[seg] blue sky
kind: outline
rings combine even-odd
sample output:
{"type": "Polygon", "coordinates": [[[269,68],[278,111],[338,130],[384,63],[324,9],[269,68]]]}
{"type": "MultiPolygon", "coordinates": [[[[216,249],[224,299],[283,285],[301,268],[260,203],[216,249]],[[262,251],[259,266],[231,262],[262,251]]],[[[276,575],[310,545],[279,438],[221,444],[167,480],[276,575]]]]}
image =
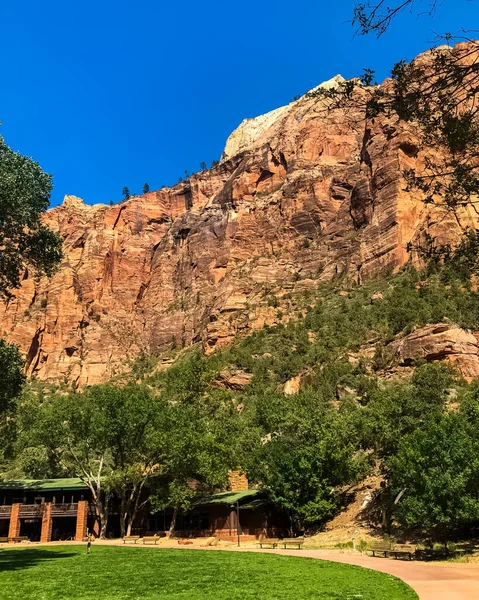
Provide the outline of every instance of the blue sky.
{"type": "Polygon", "coordinates": [[[52,205],[61,202],[65,193],[79,196],[89,203],[119,201],[125,184],[132,193],[140,193],[145,181],[154,189],[175,183],[185,170],[196,171],[203,160],[208,164],[220,157],[227,136],[245,117],[253,117],[287,103],[296,95],[339,73],[350,78],[367,66],[375,69],[379,78],[385,77],[393,64],[401,59],[410,59],[428,47],[436,32],[456,32],[461,28],[478,29],[479,0],[445,0],[433,19],[403,14],[379,41],[374,36],[354,37],[350,22],[354,0],[323,1],[245,0],[238,2],[203,1],[105,0],[74,2],[51,0],[18,0],[0,3],[1,79],[3,86],[0,102],[1,133],[12,148],[35,158],[55,179],[52,205]]]}

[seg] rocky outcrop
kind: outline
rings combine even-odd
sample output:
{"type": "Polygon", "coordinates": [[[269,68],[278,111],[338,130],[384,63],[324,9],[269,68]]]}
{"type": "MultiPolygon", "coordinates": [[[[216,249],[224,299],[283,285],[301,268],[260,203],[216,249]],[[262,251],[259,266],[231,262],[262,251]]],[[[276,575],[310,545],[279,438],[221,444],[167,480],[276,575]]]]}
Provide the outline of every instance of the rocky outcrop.
{"type": "Polygon", "coordinates": [[[245,389],[251,382],[253,378],[253,374],[245,372],[241,370],[226,370],[221,372],[219,378],[215,381],[216,387],[224,388],[241,391],[245,389]]]}
{"type": "Polygon", "coordinates": [[[317,287],[318,282],[340,273],[357,282],[400,267],[408,260],[407,243],[427,232],[442,241],[454,241],[462,227],[477,225],[477,213],[471,208],[452,212],[425,205],[419,192],[408,191],[402,176],[405,167],[421,169],[423,159],[413,126],[390,114],[368,122],[354,101],[347,110],[332,109],[328,98],[306,96],[244,129],[240,143],[230,138],[224,160],[218,166],[190,177],[188,181],[114,205],[86,205],[78,198],[67,196],[62,206],[49,210],[44,221],[63,236],[65,254],[60,270],[49,280],[37,281],[31,272],[25,272],[20,290],[0,311],[0,334],[19,345],[27,357],[27,374],[43,379],[66,380],[82,385],[104,381],[123,369],[141,353],[152,354],[200,342],[207,352],[232,341],[236,337],[288,317],[267,299],[317,287]]]}
{"type": "Polygon", "coordinates": [[[401,365],[408,366],[421,359],[432,362],[432,361],[447,360],[451,362],[465,378],[470,379],[479,376],[479,351],[477,338],[471,333],[451,324],[437,324],[426,326],[418,329],[405,337],[390,344],[390,348],[396,353],[401,365]]]}
{"type": "MultiPolygon", "coordinates": [[[[222,159],[224,161],[255,146],[260,138],[267,133],[268,129],[283,116],[289,112],[294,110],[298,99],[288,105],[280,107],[263,115],[253,118],[246,118],[240,125],[227,139],[222,159]]],[[[322,83],[311,90],[313,92],[320,89],[329,90],[334,88],[346,80],[340,75],[337,75],[331,79],[322,83]]]]}

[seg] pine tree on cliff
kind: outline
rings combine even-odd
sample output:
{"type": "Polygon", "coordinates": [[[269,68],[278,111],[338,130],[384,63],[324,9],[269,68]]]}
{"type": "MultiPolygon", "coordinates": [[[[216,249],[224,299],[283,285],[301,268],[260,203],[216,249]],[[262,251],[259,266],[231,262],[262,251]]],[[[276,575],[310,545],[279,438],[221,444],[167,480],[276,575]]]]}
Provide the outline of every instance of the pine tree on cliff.
{"type": "Polygon", "coordinates": [[[129,189],[126,185],[123,189],[122,193],[124,197],[125,200],[128,200],[130,198],[130,194],[129,189]]]}
{"type": "Polygon", "coordinates": [[[149,193],[150,189],[150,187],[148,183],[144,183],[143,188],[143,194],[149,193]]]}
{"type": "Polygon", "coordinates": [[[200,163],[200,167],[201,171],[205,171],[207,168],[207,166],[205,162],[204,161],[200,163]]]}

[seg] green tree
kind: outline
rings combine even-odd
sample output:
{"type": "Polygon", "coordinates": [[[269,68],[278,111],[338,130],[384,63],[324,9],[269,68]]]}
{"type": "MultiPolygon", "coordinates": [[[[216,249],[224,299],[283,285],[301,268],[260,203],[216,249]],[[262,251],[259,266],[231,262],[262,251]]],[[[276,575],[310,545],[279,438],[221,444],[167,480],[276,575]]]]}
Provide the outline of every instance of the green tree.
{"type": "Polygon", "coordinates": [[[201,171],[205,171],[207,168],[207,166],[205,162],[204,161],[200,163],[200,167],[201,171]]]}
{"type": "Polygon", "coordinates": [[[41,219],[49,204],[49,199],[52,188],[52,178],[42,170],[38,163],[14,151],[6,145],[0,135],[0,248],[0,298],[7,298],[11,296],[10,290],[19,287],[21,274],[26,267],[32,267],[37,274],[52,275],[62,256],[62,238],[42,224],[41,219]]]}
{"type": "Polygon", "coordinates": [[[116,493],[120,501],[122,533],[129,531],[142,502],[141,495],[148,480],[156,475],[157,465],[162,463],[161,431],[160,420],[166,402],[145,387],[130,385],[121,388],[106,384],[89,388],[85,392],[68,395],[51,394],[47,397],[31,395],[20,404],[17,416],[19,423],[19,436],[16,446],[17,462],[27,476],[44,476],[67,475],[80,477],[90,489],[100,525],[100,536],[105,537],[112,494],[116,493]]]}
{"type": "Polygon", "coordinates": [[[294,396],[271,394],[256,397],[249,429],[258,428],[258,439],[249,446],[253,450],[247,458],[248,476],[259,484],[260,488],[267,491],[272,501],[289,515],[292,531],[319,525],[334,514],[339,505],[338,487],[355,482],[365,469],[364,455],[357,452],[357,440],[345,426],[346,422],[334,408],[322,399],[319,393],[303,392],[294,396]]]}
{"type": "Polygon", "coordinates": [[[143,188],[143,194],[145,194],[149,192],[150,191],[150,187],[148,183],[144,183],[143,188]]]}
{"type": "Polygon", "coordinates": [[[23,372],[24,361],[17,347],[0,339],[0,372],[1,376],[0,397],[0,416],[11,405],[12,401],[20,395],[25,379],[23,372]]]}
{"type": "Polygon", "coordinates": [[[460,527],[479,519],[479,445],[478,438],[462,416],[457,414],[449,414],[440,421],[431,423],[407,436],[400,442],[397,454],[389,459],[390,485],[395,498],[394,515],[401,525],[425,528],[438,527],[446,531],[460,527]]]}
{"type": "Polygon", "coordinates": [[[166,372],[159,383],[162,397],[168,398],[168,406],[162,426],[164,427],[166,444],[165,459],[153,490],[152,503],[157,510],[172,507],[174,511],[170,529],[170,535],[174,532],[178,511],[187,511],[203,496],[225,486],[228,480],[228,471],[241,465],[241,442],[243,431],[241,416],[236,409],[228,393],[212,388],[211,384],[215,371],[208,368],[207,361],[197,352],[193,352],[181,360],[166,372]]]}
{"type": "Polygon", "coordinates": [[[206,494],[211,493],[216,489],[224,488],[228,480],[228,473],[231,468],[237,466],[236,439],[232,434],[232,430],[228,425],[228,421],[234,419],[233,407],[217,406],[214,414],[198,397],[194,402],[179,401],[170,404],[167,413],[165,426],[167,432],[165,458],[161,471],[161,476],[157,481],[157,486],[153,488],[153,505],[158,509],[173,507],[173,514],[169,534],[173,535],[176,525],[177,516],[180,510],[188,511],[206,494]]]}
{"type": "Polygon", "coordinates": [[[375,449],[380,457],[385,457],[394,455],[402,438],[428,422],[440,419],[443,415],[448,397],[448,389],[454,384],[455,376],[447,365],[437,364],[426,364],[416,369],[410,382],[395,382],[388,385],[375,388],[372,393],[371,398],[361,415],[365,447],[375,449]]]}
{"type": "Polygon", "coordinates": [[[122,193],[124,197],[125,200],[128,200],[130,197],[130,192],[128,187],[126,185],[123,189],[122,193]]]}
{"type": "Polygon", "coordinates": [[[14,400],[20,396],[25,379],[23,372],[24,362],[17,347],[0,339],[0,378],[1,380],[0,391],[0,465],[3,469],[9,453],[10,447],[14,440],[16,423],[14,419],[10,419],[8,414],[11,410],[14,404],[14,400]]]}

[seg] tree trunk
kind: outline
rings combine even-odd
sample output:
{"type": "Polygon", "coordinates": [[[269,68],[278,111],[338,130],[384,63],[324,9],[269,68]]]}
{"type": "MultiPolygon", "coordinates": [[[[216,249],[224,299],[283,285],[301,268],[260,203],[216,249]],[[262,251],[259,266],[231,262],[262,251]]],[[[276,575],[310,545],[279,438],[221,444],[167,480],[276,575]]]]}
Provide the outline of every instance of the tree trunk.
{"type": "Polygon", "coordinates": [[[120,511],[120,535],[122,538],[125,537],[126,523],[128,514],[127,516],[126,502],[124,496],[123,496],[121,500],[120,511]]]}
{"type": "Polygon", "coordinates": [[[134,497],[133,508],[129,517],[130,517],[128,522],[127,535],[131,535],[132,526],[136,519],[140,504],[140,499],[144,483],[144,480],[137,489],[136,484],[132,491],[130,499],[130,507],[134,497]]]}
{"type": "Polygon", "coordinates": [[[289,531],[289,535],[290,537],[294,537],[294,532],[295,534],[294,528],[295,530],[293,514],[290,510],[288,513],[290,524],[289,531]]]}
{"type": "Polygon", "coordinates": [[[105,493],[103,502],[97,500],[97,512],[99,517],[100,523],[100,539],[105,539],[106,537],[108,521],[109,511],[109,505],[110,495],[105,493]]]}
{"type": "Polygon", "coordinates": [[[176,507],[175,506],[170,527],[168,535],[168,537],[172,537],[175,530],[176,523],[178,511],[178,508],[176,507]]]}

